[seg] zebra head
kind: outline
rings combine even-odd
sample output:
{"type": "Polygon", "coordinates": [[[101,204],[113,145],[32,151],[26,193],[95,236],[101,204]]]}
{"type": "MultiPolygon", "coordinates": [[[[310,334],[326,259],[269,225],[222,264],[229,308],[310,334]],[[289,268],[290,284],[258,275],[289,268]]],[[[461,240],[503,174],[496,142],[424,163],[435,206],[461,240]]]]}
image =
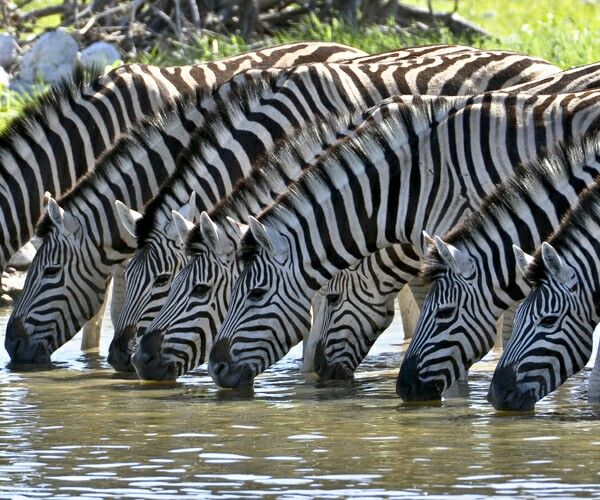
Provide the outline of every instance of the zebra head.
{"type": "Polygon", "coordinates": [[[87,321],[93,317],[102,304],[112,268],[116,263],[108,252],[103,250],[95,239],[97,235],[87,230],[89,223],[82,211],[78,211],[77,215],[61,208],[51,197],[48,202],[47,211],[38,228],[38,233],[42,238],[42,243],[28,272],[23,292],[17,301],[7,325],[5,346],[13,361],[28,363],[48,363],[53,352],[73,337],[87,321]]]}
{"type": "Polygon", "coordinates": [[[256,219],[249,217],[249,230],[242,242],[239,254],[242,270],[232,289],[229,308],[211,350],[208,369],[214,381],[221,387],[244,387],[251,386],[255,377],[283,356],[309,333],[311,297],[301,273],[293,264],[292,252],[294,251],[290,241],[280,233],[265,226],[256,219]]]}
{"type": "Polygon", "coordinates": [[[467,371],[472,364],[480,359],[491,349],[495,338],[495,322],[501,311],[489,310],[490,301],[481,296],[481,282],[483,278],[478,271],[474,255],[446,243],[439,236],[433,240],[426,236],[429,245],[428,260],[435,263],[430,273],[431,287],[424,301],[414,337],[405,355],[397,381],[397,394],[405,400],[427,400],[440,399],[443,391],[467,371]],[[473,332],[478,333],[474,339],[473,332]]]}
{"type": "Polygon", "coordinates": [[[147,380],[172,380],[196,368],[205,362],[214,337],[224,317],[229,301],[231,285],[239,273],[235,252],[245,227],[230,219],[222,226],[216,225],[204,211],[194,231],[178,213],[173,213],[182,239],[187,239],[192,255],[188,262],[176,276],[164,305],[145,331],[137,351],[133,357],[133,363],[140,378],[147,380]]]}
{"type": "Polygon", "coordinates": [[[528,256],[518,247],[514,247],[520,269],[526,276],[537,275],[534,280],[535,286],[517,310],[513,334],[500,359],[494,374],[487,398],[495,408],[505,410],[531,410],[539,400],[562,384],[568,377],[582,369],[589,359],[592,351],[592,334],[597,321],[593,299],[586,291],[574,269],[564,262],[554,248],[546,241],[541,247],[541,259],[528,256]]]}
{"type": "Polygon", "coordinates": [[[315,370],[319,377],[326,379],[347,379],[353,377],[353,372],[364,358],[377,338],[392,322],[394,315],[394,302],[398,292],[385,293],[371,277],[362,272],[360,264],[339,273],[326,284],[318,295],[321,303],[313,310],[317,311],[313,320],[311,335],[319,339],[316,345],[314,364],[315,370]]]}
{"type": "MultiPolygon", "coordinates": [[[[181,269],[187,260],[184,250],[184,243],[181,239],[174,220],[168,220],[162,227],[154,227],[139,246],[124,272],[125,284],[125,296],[123,306],[115,327],[114,337],[109,348],[108,362],[118,371],[133,371],[131,357],[143,332],[163,305],[171,287],[174,275],[181,269]]],[[[136,227],[141,215],[117,201],[117,210],[122,225],[133,237],[138,238],[136,227]]],[[[189,220],[193,219],[196,211],[195,193],[191,193],[190,202],[180,209],[179,214],[189,220]]]]}

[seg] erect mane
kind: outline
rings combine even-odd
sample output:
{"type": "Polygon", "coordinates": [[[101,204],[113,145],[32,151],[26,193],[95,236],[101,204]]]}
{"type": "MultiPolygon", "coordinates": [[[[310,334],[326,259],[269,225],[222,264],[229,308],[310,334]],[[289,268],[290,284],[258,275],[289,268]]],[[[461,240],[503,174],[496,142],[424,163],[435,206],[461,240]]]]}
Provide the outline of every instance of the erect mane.
{"type": "MultiPolygon", "coordinates": [[[[302,174],[296,181],[289,185],[287,190],[276,198],[274,203],[263,212],[259,220],[265,224],[285,228],[287,222],[293,222],[297,212],[302,210],[308,196],[318,197],[319,193],[328,194],[330,165],[343,165],[349,155],[362,159],[372,158],[372,153],[381,145],[397,142],[400,134],[404,136],[404,143],[411,144],[418,139],[423,130],[435,128],[445,118],[453,107],[442,100],[422,101],[415,96],[410,104],[404,103],[400,97],[385,100],[378,106],[371,109],[368,118],[350,134],[339,140],[309,167],[302,174]],[[377,118],[378,111],[382,116],[377,118]]],[[[242,239],[238,255],[242,263],[247,262],[258,251],[257,243],[249,230],[242,239]]]]}
{"type": "MultiPolygon", "coordinates": [[[[582,141],[567,140],[558,144],[528,164],[519,165],[515,170],[514,174],[497,186],[493,192],[483,200],[481,205],[477,210],[466,217],[442,238],[445,242],[459,247],[478,244],[479,239],[491,229],[497,228],[497,221],[508,220],[514,212],[514,207],[524,200],[535,199],[541,193],[546,193],[548,189],[568,181],[573,171],[585,164],[587,158],[600,155],[600,137],[595,135],[582,141]]],[[[445,262],[438,253],[436,248],[432,247],[425,258],[422,270],[423,277],[427,280],[433,279],[441,272],[447,269],[445,262]]]]}
{"type": "MultiPolygon", "coordinates": [[[[63,114],[61,107],[64,102],[74,101],[80,97],[87,86],[96,84],[100,75],[99,71],[85,71],[81,65],[77,64],[69,78],[64,79],[53,85],[46,91],[26,104],[17,117],[11,120],[0,134],[0,151],[15,151],[17,139],[34,140],[35,130],[40,127],[45,129],[51,126],[49,122],[50,117],[59,116],[63,114]]],[[[0,174],[4,174],[3,162],[0,162],[0,174]]]]}
{"type": "MultiPolygon", "coordinates": [[[[591,222],[600,220],[600,182],[596,181],[592,186],[581,192],[576,203],[571,208],[563,217],[559,227],[546,241],[549,243],[561,254],[563,249],[578,246],[581,237],[589,237],[590,233],[588,228],[591,222]]],[[[528,265],[527,270],[526,279],[534,286],[539,286],[546,273],[545,265],[543,261],[540,247],[536,251],[534,255],[534,260],[528,265]]]]}
{"type": "Polygon", "coordinates": [[[289,75],[289,70],[282,70],[275,74],[271,74],[266,78],[247,80],[242,84],[237,85],[233,90],[224,97],[216,99],[216,109],[207,115],[202,126],[194,135],[188,148],[179,153],[175,171],[161,187],[158,193],[146,206],[144,216],[136,222],[136,231],[139,245],[143,245],[152,233],[159,216],[164,210],[165,200],[170,196],[185,198],[190,195],[185,178],[190,169],[195,169],[197,164],[204,164],[204,159],[212,155],[211,150],[220,149],[219,140],[225,130],[231,130],[232,125],[240,115],[246,116],[251,112],[250,107],[270,90],[277,88],[277,82],[289,75]]]}

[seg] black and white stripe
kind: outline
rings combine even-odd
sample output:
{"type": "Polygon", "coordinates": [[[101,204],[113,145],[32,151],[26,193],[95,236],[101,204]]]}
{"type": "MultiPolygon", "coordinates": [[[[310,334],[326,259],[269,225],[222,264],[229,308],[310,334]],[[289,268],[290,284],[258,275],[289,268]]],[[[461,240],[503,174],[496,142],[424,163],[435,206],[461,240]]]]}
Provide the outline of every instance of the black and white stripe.
{"type": "Polygon", "coordinates": [[[523,159],[522,154],[532,155],[564,135],[580,134],[598,123],[597,94],[589,92],[556,96],[532,96],[491,93],[467,99],[466,104],[457,110],[444,106],[422,106],[420,119],[413,102],[411,111],[400,105],[383,120],[372,119],[350,138],[330,149],[257,220],[249,218],[250,231],[242,239],[241,258],[246,266],[233,288],[230,306],[210,355],[209,370],[218,384],[228,386],[244,385],[282,356],[307,333],[310,322],[310,302],[316,291],[337,273],[377,250],[395,243],[422,244],[421,231],[434,228],[439,221],[455,222],[471,202],[462,192],[485,194],[523,159]],[[507,147],[507,155],[496,154],[495,146],[499,141],[514,145],[520,143],[528,147],[507,147]],[[553,119],[554,127],[544,125],[544,117],[553,119]]]}
{"type": "MultiPolygon", "coordinates": [[[[398,255],[392,257],[393,248],[389,248],[373,254],[367,258],[367,262],[338,274],[326,285],[316,299],[318,312],[314,319],[310,337],[310,347],[305,350],[305,359],[313,355],[316,372],[323,378],[332,378],[349,377],[364,358],[376,339],[391,323],[394,313],[394,300],[411,275],[399,277],[395,267],[389,265],[389,259],[395,257],[398,261],[398,255]]],[[[579,91],[600,87],[600,63],[569,70],[554,76],[543,78],[535,82],[522,84],[507,90],[513,92],[525,92],[535,94],[579,91]]],[[[504,326],[512,332],[512,322],[505,316],[504,326]]],[[[449,226],[440,225],[438,231],[448,230],[449,226]]],[[[553,121],[547,120],[548,127],[553,127],[553,121]]],[[[507,145],[500,143],[495,147],[502,148],[507,145]]],[[[397,252],[402,255],[402,249],[398,248],[397,252]]]]}
{"type": "MultiPolygon", "coordinates": [[[[403,362],[398,381],[398,393],[405,399],[438,399],[443,391],[467,371],[473,363],[482,358],[493,345],[496,320],[504,310],[526,295],[528,286],[518,270],[512,244],[520,245],[527,251],[533,250],[558,227],[561,218],[576,200],[580,192],[592,184],[600,169],[600,144],[596,130],[590,141],[566,150],[562,147],[552,151],[544,161],[533,164],[499,186],[484,202],[480,210],[468,217],[449,234],[430,243],[424,273],[433,284],[423,306],[417,330],[403,362]]],[[[576,141],[583,136],[572,134],[576,141]]]]}
{"type": "MultiPolygon", "coordinates": [[[[521,269],[532,289],[517,311],[513,336],[498,363],[490,390],[490,399],[496,408],[509,409],[531,408],[535,403],[562,384],[567,378],[581,370],[590,358],[593,345],[593,332],[600,319],[600,241],[598,237],[600,226],[600,184],[596,183],[589,191],[583,193],[571,210],[562,220],[558,229],[531,257],[518,248],[514,248],[522,265],[521,269]]],[[[590,376],[588,398],[597,399],[598,390],[596,377],[590,376]]],[[[598,356],[594,372],[598,369],[598,356]]]]}
{"type": "MultiPolygon", "coordinates": [[[[254,160],[262,151],[256,149],[256,144],[265,143],[264,150],[268,150],[274,143],[310,121],[296,112],[298,119],[291,128],[285,128],[285,123],[271,127],[255,140],[239,137],[227,129],[215,135],[220,138],[209,155],[219,153],[219,158],[206,157],[206,153],[200,153],[191,167],[180,168],[150,205],[146,214],[135,225],[133,220],[138,214],[124,215],[140,243],[138,250],[125,272],[127,294],[122,313],[118,321],[114,340],[109,351],[109,362],[120,371],[130,369],[130,355],[136,344],[136,332],[142,332],[164,303],[174,275],[186,260],[175,233],[166,234],[171,218],[171,210],[177,210],[186,204],[191,192],[197,191],[196,206],[199,211],[207,210],[222,196],[228,195],[237,180],[249,174],[254,160]]],[[[516,81],[522,82],[532,77],[552,70],[539,68],[537,61],[512,53],[475,51],[458,47],[450,54],[401,60],[392,65],[392,54],[385,55],[386,65],[368,65],[368,71],[356,71],[364,66],[353,65],[351,73],[346,67],[333,78],[347,81],[335,91],[346,97],[320,107],[348,117],[351,113],[369,106],[392,94],[437,93],[451,93],[455,92],[476,93],[487,90],[492,86],[504,87],[516,81]]],[[[314,95],[296,92],[293,99],[280,102],[278,112],[289,115],[294,114],[294,109],[320,109],[311,103],[314,95]]],[[[331,141],[318,145],[315,154],[331,141]]],[[[227,127],[232,127],[236,117],[232,117],[227,127]]],[[[326,116],[325,112],[318,111],[317,116],[326,116]]],[[[322,90],[317,94],[326,95],[328,91],[322,90]]],[[[302,88],[316,93],[314,89],[302,88]]],[[[372,56],[376,59],[384,56],[372,56]]]]}
{"type": "Polygon", "coordinates": [[[119,138],[144,118],[154,114],[177,96],[199,87],[211,88],[228,80],[237,73],[249,68],[289,67],[298,63],[347,60],[354,56],[364,56],[364,52],[338,44],[309,42],[279,46],[248,53],[205,64],[166,68],[135,64],[120,67],[97,79],[85,79],[79,70],[70,81],[59,85],[21,114],[0,136],[0,182],[4,188],[0,192],[0,230],[4,236],[0,240],[0,268],[3,269],[13,253],[30,239],[35,225],[42,213],[44,193],[49,192],[56,197],[67,191],[94,166],[95,160],[116,143],[119,138]]]}

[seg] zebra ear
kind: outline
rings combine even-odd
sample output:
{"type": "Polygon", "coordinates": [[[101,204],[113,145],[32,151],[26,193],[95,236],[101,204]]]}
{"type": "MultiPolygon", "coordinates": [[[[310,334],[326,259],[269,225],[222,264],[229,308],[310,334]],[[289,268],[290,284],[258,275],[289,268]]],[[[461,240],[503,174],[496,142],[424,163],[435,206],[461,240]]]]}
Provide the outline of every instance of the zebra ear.
{"type": "Polygon", "coordinates": [[[57,227],[64,230],[64,211],[52,197],[49,197],[48,200],[47,211],[51,221],[57,227]]]}
{"type": "Polygon", "coordinates": [[[180,212],[175,210],[172,210],[173,223],[176,229],[179,238],[184,245],[187,240],[188,236],[190,232],[194,226],[194,224],[183,216],[182,216],[180,212]]]}
{"type": "Polygon", "coordinates": [[[200,216],[200,228],[203,238],[214,253],[218,255],[230,255],[234,250],[232,243],[229,240],[222,230],[211,219],[207,212],[203,211],[200,216]]]}
{"type": "Polygon", "coordinates": [[[137,237],[136,224],[138,220],[142,218],[142,214],[126,206],[125,204],[116,199],[115,204],[119,221],[128,233],[135,238],[137,237]]]}
{"type": "Polygon", "coordinates": [[[190,198],[187,204],[182,207],[179,212],[184,218],[193,223],[195,222],[197,212],[196,205],[196,191],[191,191],[190,198]]]}
{"type": "Polygon", "coordinates": [[[451,245],[444,242],[439,236],[435,236],[435,244],[439,254],[453,272],[461,275],[466,278],[472,277],[475,271],[475,265],[471,256],[451,245]]]}
{"type": "Polygon", "coordinates": [[[230,228],[229,234],[230,234],[239,241],[242,237],[248,230],[248,225],[247,225],[228,216],[227,215],[226,219],[228,223],[228,228],[230,228]]]}
{"type": "Polygon", "coordinates": [[[542,257],[545,266],[548,270],[557,280],[566,284],[571,285],[575,277],[575,271],[569,266],[564,263],[558,253],[553,246],[546,242],[542,243],[542,257]]]}
{"type": "Polygon", "coordinates": [[[266,227],[254,217],[249,216],[249,229],[256,241],[270,254],[275,257],[283,257],[286,253],[286,246],[283,237],[277,234],[273,234],[269,235],[266,227]]]}
{"type": "Polygon", "coordinates": [[[513,244],[512,246],[517,266],[523,276],[526,276],[529,265],[533,262],[534,258],[532,255],[526,253],[517,245],[513,244]]]}

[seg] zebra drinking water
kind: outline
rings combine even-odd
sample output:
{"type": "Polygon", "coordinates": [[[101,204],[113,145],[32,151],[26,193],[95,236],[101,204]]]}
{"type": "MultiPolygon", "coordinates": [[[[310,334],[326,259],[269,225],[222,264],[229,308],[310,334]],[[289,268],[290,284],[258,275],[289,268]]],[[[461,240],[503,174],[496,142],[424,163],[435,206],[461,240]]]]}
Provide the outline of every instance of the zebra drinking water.
{"type": "MultiPolygon", "coordinates": [[[[109,351],[109,362],[118,370],[131,370],[130,357],[137,343],[137,331],[142,332],[164,303],[174,275],[181,267],[186,259],[175,232],[168,236],[164,228],[171,227],[171,210],[177,210],[186,204],[191,190],[203,194],[195,198],[198,211],[210,209],[221,197],[229,194],[236,181],[250,172],[254,159],[263,152],[256,147],[264,142],[266,151],[278,140],[289,134],[292,128],[285,129],[284,120],[277,123],[267,126],[258,141],[228,130],[234,126],[229,124],[211,134],[220,140],[214,142],[214,152],[220,155],[219,159],[209,161],[201,155],[190,165],[183,163],[150,205],[144,215],[124,212],[125,222],[138,240],[138,250],[125,271],[126,295],[123,309],[116,326],[115,336],[109,351]],[[205,165],[214,165],[207,170],[205,165]]],[[[458,46],[455,51],[441,56],[431,56],[400,60],[393,64],[392,54],[385,56],[386,65],[376,64],[346,67],[335,76],[346,83],[330,91],[315,78],[316,83],[298,90],[287,100],[281,97],[277,103],[277,113],[297,117],[293,124],[296,129],[309,120],[293,109],[328,109],[317,113],[323,116],[330,114],[351,116],[356,110],[364,109],[390,95],[396,94],[452,92],[475,93],[489,89],[492,85],[501,87],[517,81],[524,81],[540,73],[536,62],[513,53],[500,52],[466,51],[458,46]],[[336,93],[341,96],[335,101],[314,104],[316,95],[323,96],[336,93]]],[[[274,111],[262,110],[263,114],[274,115],[274,111]]],[[[240,115],[229,119],[233,122],[244,117],[240,115]]],[[[373,58],[382,59],[382,55],[373,58]]]]}
{"type": "Polygon", "coordinates": [[[468,192],[481,192],[480,197],[527,155],[572,134],[580,136],[596,123],[586,123],[585,118],[598,114],[596,92],[556,96],[528,96],[504,94],[497,100],[491,99],[491,94],[472,98],[483,110],[481,122],[471,121],[472,113],[454,113],[446,108],[422,105],[419,119],[404,106],[384,121],[371,120],[348,139],[341,141],[324,155],[269,208],[257,220],[249,217],[249,231],[242,239],[240,254],[243,270],[233,288],[229,308],[209,357],[209,372],[220,386],[237,386],[251,384],[254,377],[280,358],[305,335],[310,324],[310,301],[316,291],[337,273],[377,250],[395,243],[409,243],[418,247],[422,245],[421,230],[433,228],[440,219],[455,221],[471,201],[462,194],[463,183],[472,184],[468,192]],[[498,141],[527,144],[529,148],[507,147],[506,154],[491,154],[498,141]],[[457,120],[439,137],[429,131],[446,123],[448,113],[457,120]],[[546,113],[555,123],[550,135],[540,119],[546,113]],[[472,150],[464,150],[465,137],[471,138],[472,150]],[[522,134],[512,132],[521,126],[522,134]],[[476,158],[486,158],[479,164],[476,158]]]}
{"type": "MultiPolygon", "coordinates": [[[[594,111],[581,119],[595,130],[589,140],[569,148],[564,146],[548,154],[544,160],[532,165],[497,187],[486,199],[479,211],[469,216],[443,238],[437,237],[429,243],[429,250],[423,273],[433,284],[424,304],[416,333],[406,353],[398,379],[397,389],[400,397],[411,400],[440,398],[443,391],[462,375],[491,348],[493,341],[493,326],[500,313],[525,296],[529,288],[518,269],[512,245],[516,244],[529,251],[533,250],[558,227],[560,220],[584,189],[593,184],[600,162],[600,144],[597,133],[598,117],[594,111]]],[[[583,136],[573,134],[573,141],[583,140],[583,136]]]]}

